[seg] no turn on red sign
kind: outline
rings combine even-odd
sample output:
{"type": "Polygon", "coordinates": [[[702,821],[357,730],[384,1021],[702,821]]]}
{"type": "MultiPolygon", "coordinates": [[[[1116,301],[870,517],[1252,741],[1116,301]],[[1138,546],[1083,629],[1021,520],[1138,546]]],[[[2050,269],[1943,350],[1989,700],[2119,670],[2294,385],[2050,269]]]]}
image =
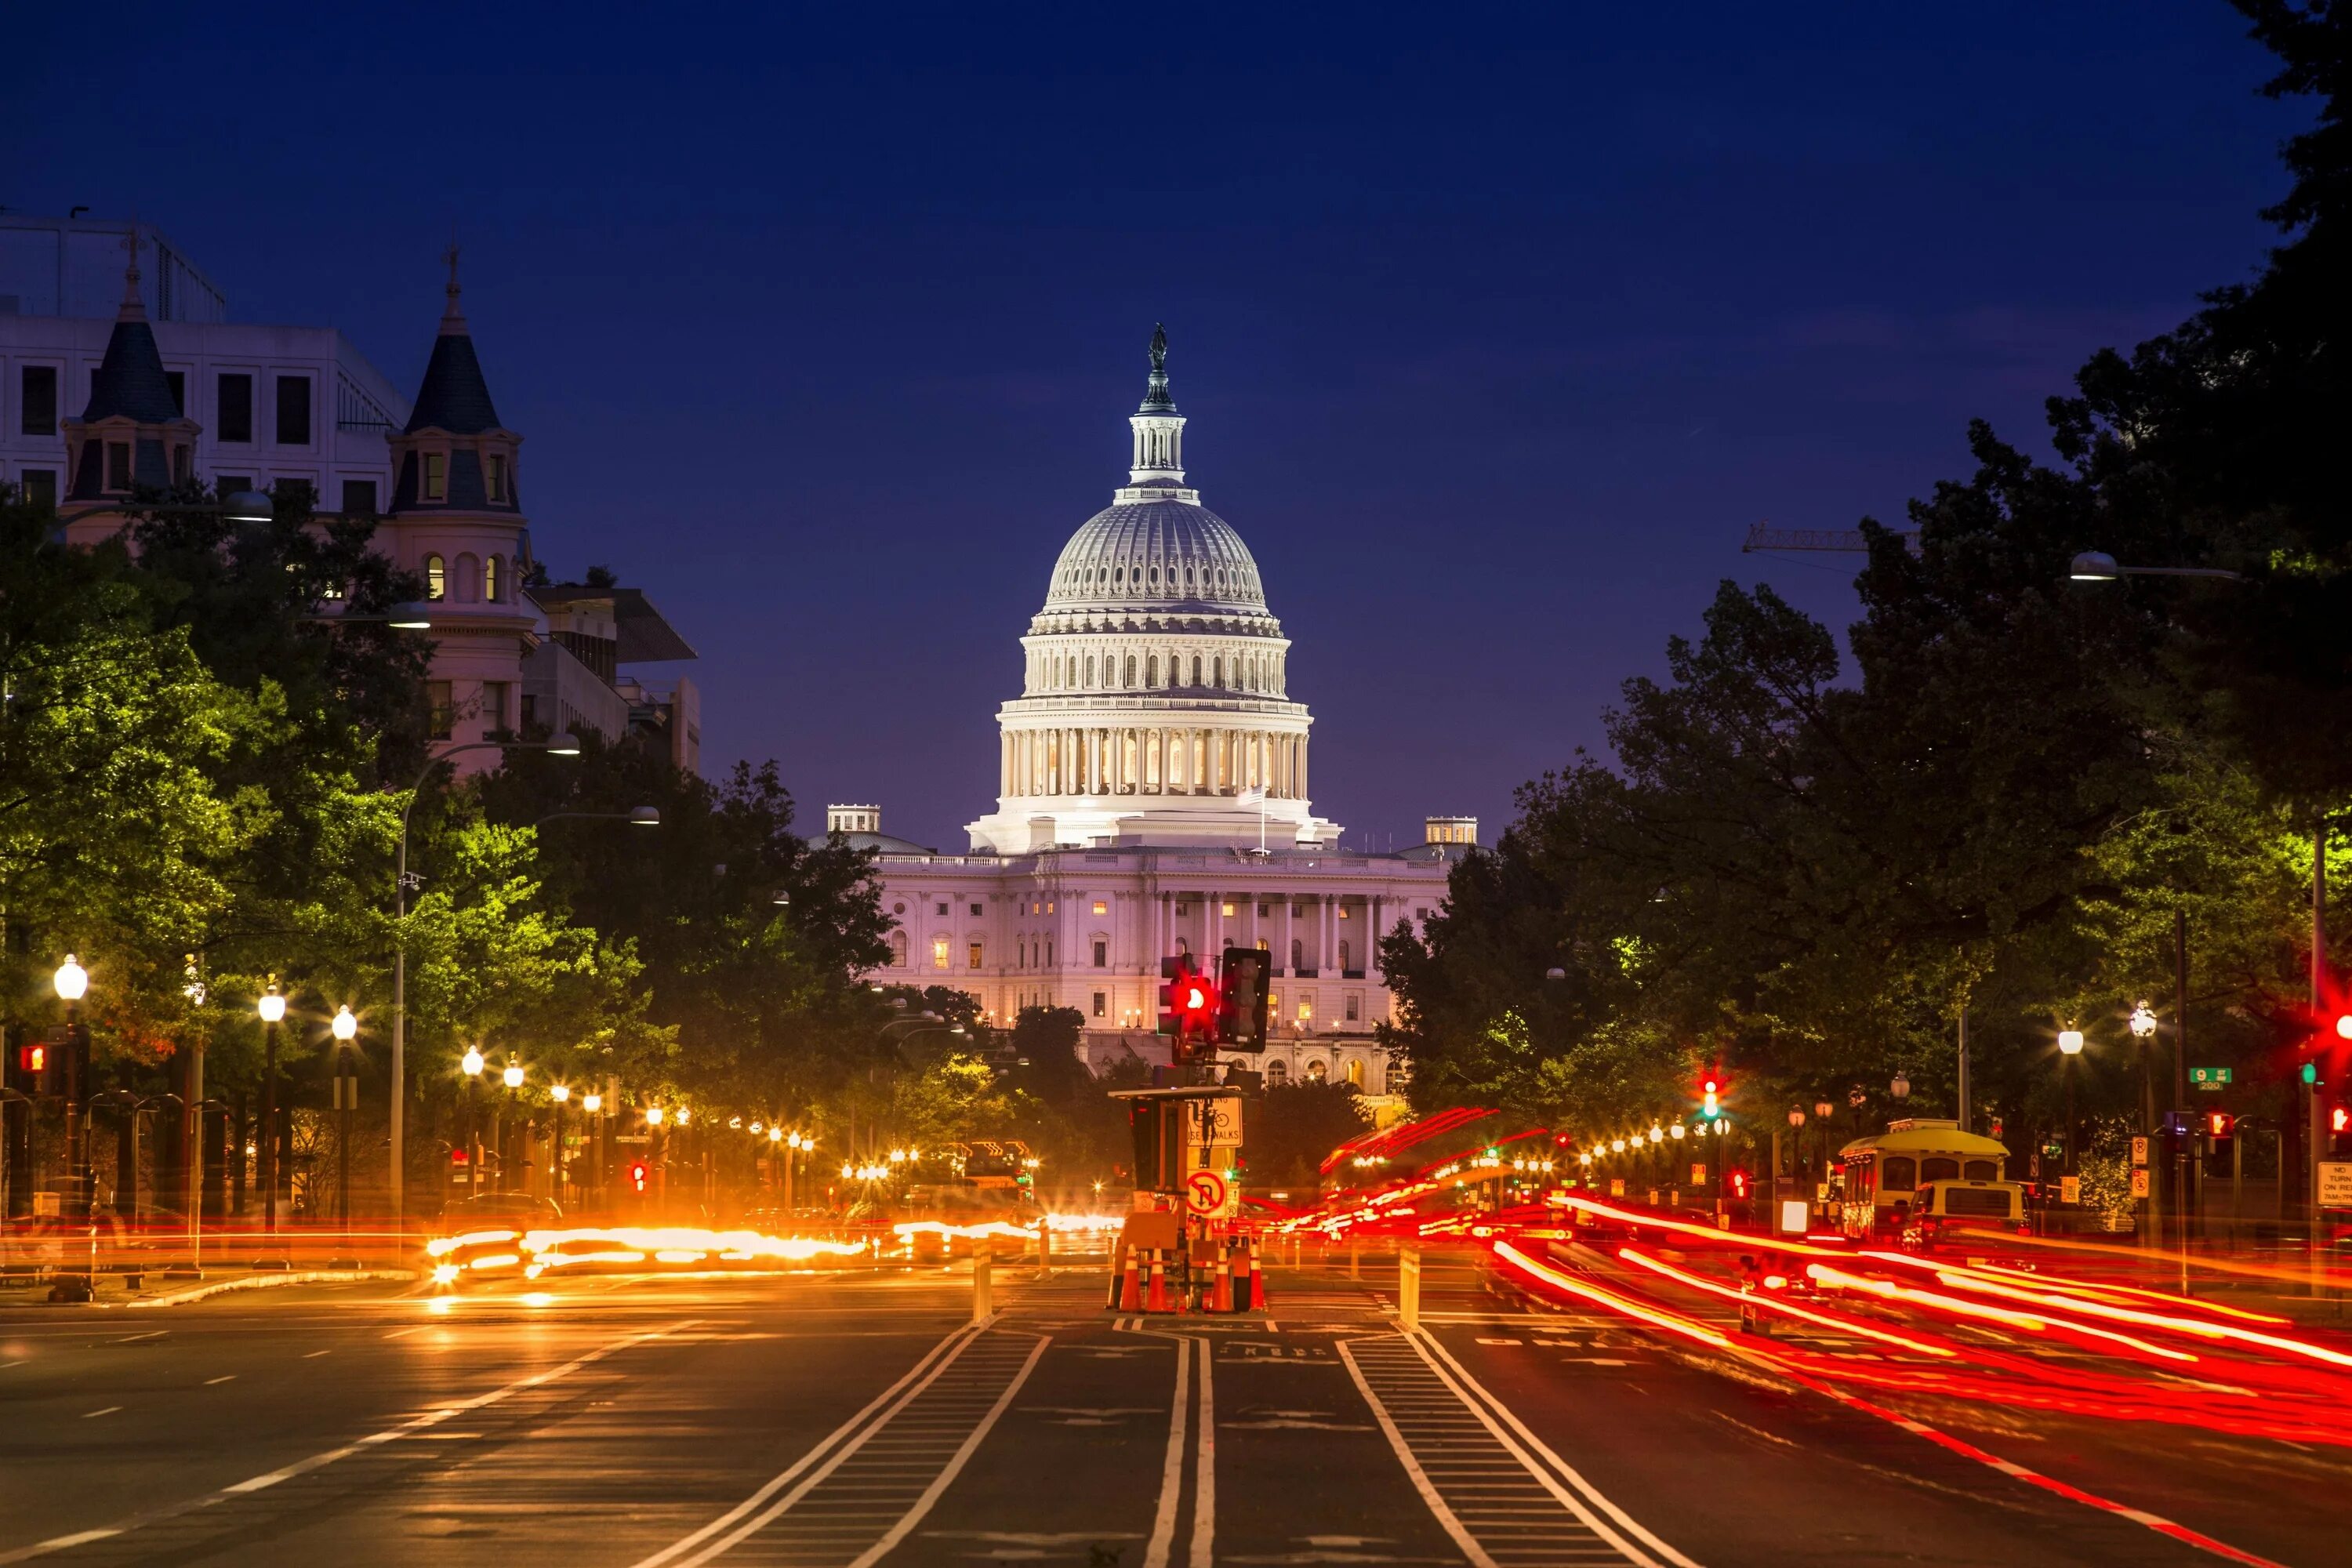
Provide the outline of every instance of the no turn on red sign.
{"type": "Polygon", "coordinates": [[[1238,1191],[1222,1172],[1210,1170],[1193,1172],[1187,1177],[1184,1189],[1184,1202],[1188,1212],[1201,1218],[1229,1218],[1238,1211],[1238,1191]]]}

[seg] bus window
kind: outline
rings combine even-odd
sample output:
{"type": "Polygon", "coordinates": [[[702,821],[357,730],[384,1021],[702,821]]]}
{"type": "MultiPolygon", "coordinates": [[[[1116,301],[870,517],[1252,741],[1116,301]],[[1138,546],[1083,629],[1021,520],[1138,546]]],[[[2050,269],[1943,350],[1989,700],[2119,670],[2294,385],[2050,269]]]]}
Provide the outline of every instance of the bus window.
{"type": "Polygon", "coordinates": [[[1960,1174],[1960,1162],[1956,1158],[1941,1156],[1927,1156],[1922,1159],[1920,1180],[1924,1182],[1958,1179],[1960,1174]]]}
{"type": "Polygon", "coordinates": [[[2000,1180],[1999,1162],[1990,1160],[1972,1160],[1966,1163],[1964,1172],[1966,1180],[1979,1182],[1992,1182],[2000,1180]]]}
{"type": "Polygon", "coordinates": [[[1915,1191],[1916,1163],[1912,1157],[1905,1155],[1890,1155],[1882,1159],[1879,1185],[1885,1191],[1892,1193],[1915,1191]]]}

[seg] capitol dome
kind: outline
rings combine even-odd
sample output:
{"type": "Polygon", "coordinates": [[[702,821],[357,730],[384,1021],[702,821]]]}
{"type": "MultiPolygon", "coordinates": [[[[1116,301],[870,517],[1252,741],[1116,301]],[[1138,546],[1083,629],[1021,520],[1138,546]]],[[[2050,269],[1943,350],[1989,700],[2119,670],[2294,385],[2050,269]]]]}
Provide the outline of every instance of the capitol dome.
{"type": "Polygon", "coordinates": [[[1157,498],[1116,503],[1090,518],[1068,541],[1054,568],[1046,605],[1048,612],[1094,609],[1112,613],[1140,610],[1181,614],[1189,607],[1206,612],[1265,612],[1266,604],[1255,560],[1234,528],[1197,501],[1157,498]]]}
{"type": "Polygon", "coordinates": [[[999,808],[969,826],[975,849],[1018,854],[1067,846],[1146,843],[1233,847],[1329,843],[1339,829],[1312,813],[1307,794],[1309,713],[1287,696],[1288,642],[1268,605],[1256,564],[1239,535],[1187,485],[1181,447],[1185,422],[1168,394],[1165,334],[1154,332],[1146,398],[1132,416],[1129,480],[1066,542],[1053,568],[1045,602],[1024,636],[1023,695],[1000,709],[999,808]]]}

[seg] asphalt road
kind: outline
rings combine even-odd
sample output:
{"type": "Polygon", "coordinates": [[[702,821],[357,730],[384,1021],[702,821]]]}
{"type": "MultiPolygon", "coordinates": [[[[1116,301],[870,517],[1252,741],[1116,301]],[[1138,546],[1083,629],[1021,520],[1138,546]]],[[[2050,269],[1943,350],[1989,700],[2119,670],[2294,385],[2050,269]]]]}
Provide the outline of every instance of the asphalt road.
{"type": "Polygon", "coordinates": [[[2338,1515],[2352,1468],[2339,1453],[2014,1410],[1904,1408],[1918,1430],[1592,1316],[1538,1310],[1468,1258],[1431,1262],[1421,1334],[1397,1333],[1386,1298],[1394,1266],[1274,1271],[1271,1319],[1125,1319],[1102,1310],[1097,1272],[998,1268],[996,1319],[975,1330],[962,1269],[750,1279],[567,1279],[555,1292],[493,1289],[450,1301],[392,1287],[287,1288],[143,1312],[0,1304],[0,1563],[496,1563],[497,1568],[1050,1563],[1150,1567],[1290,1563],[2012,1564],[2352,1562],[2338,1515]]]}

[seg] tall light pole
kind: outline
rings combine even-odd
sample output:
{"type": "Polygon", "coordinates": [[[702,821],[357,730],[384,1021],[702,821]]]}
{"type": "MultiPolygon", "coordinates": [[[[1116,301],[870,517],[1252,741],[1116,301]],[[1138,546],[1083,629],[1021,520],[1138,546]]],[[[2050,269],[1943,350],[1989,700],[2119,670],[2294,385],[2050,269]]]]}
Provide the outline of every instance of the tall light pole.
{"type": "Polygon", "coordinates": [[[467,1081],[467,1161],[468,1198],[478,1195],[482,1147],[479,1124],[480,1115],[478,1084],[486,1062],[478,1048],[469,1047],[461,1058],[461,1070],[467,1081]]]}
{"type": "Polygon", "coordinates": [[[85,1216],[92,1210],[88,1141],[80,1129],[81,1102],[87,1098],[88,1052],[79,1020],[79,1005],[88,991],[89,975],[76,955],[68,952],[53,974],[53,989],[66,1005],[67,1026],[66,1051],[67,1075],[65,1162],[72,1187],[68,1199],[85,1216]]]}
{"type": "Polygon", "coordinates": [[[394,1230],[403,1228],[405,1221],[404,1190],[405,901],[411,884],[408,864],[409,827],[415,804],[427,778],[443,762],[467,752],[488,749],[542,751],[559,756],[579,755],[582,747],[576,736],[566,731],[544,742],[474,742],[448,747],[430,755],[414,781],[402,812],[395,879],[395,938],[392,1039],[389,1069],[390,1202],[394,1230]]]}
{"type": "MultiPolygon", "coordinates": [[[[2154,1091],[2149,1058],[2150,1045],[2159,1027],[2158,1018],[2146,1001],[2140,1001],[2130,1015],[2128,1026],[2135,1041],[2140,1076],[2142,1135],[2143,1142],[2152,1142],[2155,1133],[2154,1091]]],[[[2141,1245],[2153,1245],[2149,1218],[2154,1211],[2153,1198],[2140,1199],[2139,1226],[2141,1245]]]]}
{"type": "Polygon", "coordinates": [[[604,1185],[604,1118],[601,1115],[604,1100],[601,1092],[592,1089],[583,1096],[583,1115],[592,1119],[583,1125],[583,1142],[589,1156],[589,1179],[582,1184],[584,1201],[593,1191],[600,1200],[604,1185]]]}
{"type": "Polygon", "coordinates": [[[276,1233],[277,1177],[276,1098],[278,1029],[286,1010],[286,1001],[273,974],[256,1007],[265,1033],[265,1072],[262,1089],[262,1127],[257,1173],[264,1190],[264,1234],[276,1233]]]}
{"type": "Polygon", "coordinates": [[[551,1179],[551,1197],[560,1209],[563,1200],[565,1150],[563,1136],[563,1121],[564,1108],[571,1096],[570,1086],[561,1083],[551,1086],[550,1094],[552,1102],[553,1137],[551,1179]]]}

